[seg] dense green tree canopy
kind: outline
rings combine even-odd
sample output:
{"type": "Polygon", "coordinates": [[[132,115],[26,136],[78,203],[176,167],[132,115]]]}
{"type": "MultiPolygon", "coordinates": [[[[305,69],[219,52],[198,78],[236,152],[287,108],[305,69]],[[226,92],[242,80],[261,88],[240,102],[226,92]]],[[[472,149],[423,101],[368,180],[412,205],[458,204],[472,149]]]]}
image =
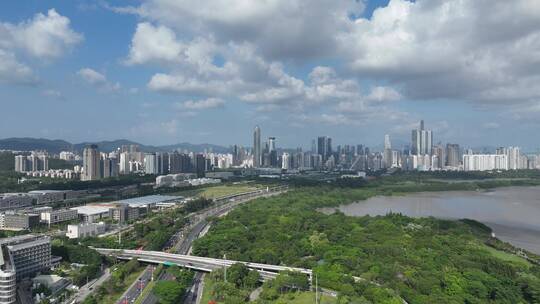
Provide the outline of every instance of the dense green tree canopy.
{"type": "Polygon", "coordinates": [[[153,293],[158,297],[160,304],[173,304],[180,303],[183,296],[185,292],[185,286],[173,281],[158,281],[153,289],[153,293]]]}
{"type": "MultiPolygon", "coordinates": [[[[362,299],[376,303],[399,303],[399,296],[411,303],[538,303],[540,269],[524,259],[489,247],[501,243],[490,238],[490,228],[471,220],[457,221],[440,220],[432,218],[415,219],[397,214],[375,217],[349,217],[339,212],[329,215],[318,212],[317,207],[334,206],[375,195],[380,189],[372,188],[348,189],[318,188],[296,190],[278,197],[261,199],[237,209],[224,218],[217,219],[208,234],[196,242],[193,254],[219,258],[226,254],[229,259],[302,267],[314,269],[320,284],[324,287],[339,291],[342,297],[362,299]]],[[[279,279],[265,290],[267,298],[273,298],[271,291],[283,287],[279,279]]]]}

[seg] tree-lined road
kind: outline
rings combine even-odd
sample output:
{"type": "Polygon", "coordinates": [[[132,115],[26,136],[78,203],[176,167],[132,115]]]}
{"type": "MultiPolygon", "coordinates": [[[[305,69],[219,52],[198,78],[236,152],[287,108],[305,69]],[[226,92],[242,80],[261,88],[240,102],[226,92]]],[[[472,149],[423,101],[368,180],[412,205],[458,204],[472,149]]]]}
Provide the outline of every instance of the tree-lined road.
{"type": "MultiPolygon", "coordinates": [[[[189,254],[193,243],[201,234],[208,229],[210,224],[207,218],[223,216],[238,206],[254,199],[278,195],[288,190],[288,186],[279,186],[277,187],[243,193],[236,194],[215,198],[213,206],[197,213],[190,214],[189,218],[192,224],[188,227],[187,231],[180,231],[171,238],[171,239],[177,242],[168,251],[185,255],[189,254]]],[[[193,286],[189,290],[185,299],[185,303],[197,303],[197,300],[200,296],[202,289],[202,275],[196,274],[193,286]]],[[[143,304],[153,304],[157,303],[157,298],[150,292],[143,301],[143,304]]],[[[129,295],[137,295],[133,290],[129,295]]],[[[163,280],[162,276],[157,280],[163,280]]]]}

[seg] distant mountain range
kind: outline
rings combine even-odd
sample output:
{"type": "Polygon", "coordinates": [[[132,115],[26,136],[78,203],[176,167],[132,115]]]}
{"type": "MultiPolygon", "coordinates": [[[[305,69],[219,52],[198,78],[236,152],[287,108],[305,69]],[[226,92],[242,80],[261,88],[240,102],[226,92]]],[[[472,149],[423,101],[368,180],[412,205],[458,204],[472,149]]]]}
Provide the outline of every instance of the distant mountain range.
{"type": "Polygon", "coordinates": [[[124,145],[139,145],[140,150],[143,152],[167,152],[177,150],[182,151],[186,150],[192,152],[202,152],[211,150],[217,153],[225,153],[230,151],[229,148],[217,145],[209,144],[202,144],[180,143],[172,145],[156,146],[146,145],[124,139],[110,141],[90,142],[77,143],[75,144],[62,140],[53,140],[41,138],[8,138],[4,139],[0,139],[0,150],[32,151],[33,150],[45,150],[56,155],[62,151],[71,151],[80,153],[87,144],[94,144],[98,145],[100,151],[108,152],[116,149],[124,145]]]}
{"type": "MultiPolygon", "coordinates": [[[[4,139],[0,139],[0,150],[32,151],[33,150],[45,150],[56,155],[62,151],[71,151],[81,153],[84,147],[89,144],[94,144],[98,145],[100,151],[109,152],[114,150],[124,145],[130,145],[134,144],[139,145],[141,152],[168,152],[177,150],[182,151],[186,150],[192,152],[197,152],[212,151],[218,153],[227,153],[232,150],[227,147],[205,143],[201,144],[181,143],[170,145],[157,146],[147,145],[124,139],[110,141],[90,142],[86,142],[73,144],[64,140],[54,140],[39,138],[8,138],[4,139]]],[[[399,139],[392,139],[392,147],[400,151],[405,146],[411,145],[409,142],[399,139]]],[[[478,146],[472,148],[475,152],[492,153],[497,149],[492,146],[478,146]]],[[[384,148],[382,144],[370,147],[374,151],[382,151],[384,148]]],[[[282,149],[285,151],[293,151],[296,149],[282,149]]]]}

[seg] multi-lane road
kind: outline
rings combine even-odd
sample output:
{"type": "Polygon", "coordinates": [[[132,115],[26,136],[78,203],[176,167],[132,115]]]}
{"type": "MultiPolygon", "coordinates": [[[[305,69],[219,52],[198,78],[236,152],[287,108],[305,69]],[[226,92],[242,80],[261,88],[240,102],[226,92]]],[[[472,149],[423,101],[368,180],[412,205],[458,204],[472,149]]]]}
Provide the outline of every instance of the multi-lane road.
{"type": "Polygon", "coordinates": [[[134,302],[140,295],[145,286],[151,281],[153,273],[155,266],[153,265],[148,265],[143,272],[132,284],[124,293],[121,298],[117,302],[117,304],[129,304],[134,302]]]}
{"type": "MultiPolygon", "coordinates": [[[[202,235],[202,233],[207,230],[210,224],[207,220],[208,217],[219,217],[229,212],[239,205],[256,198],[262,197],[266,197],[280,194],[288,190],[288,186],[284,186],[257,193],[249,193],[244,196],[223,197],[216,200],[218,207],[212,209],[206,212],[207,214],[203,215],[199,221],[190,232],[186,238],[182,241],[176,253],[185,254],[189,254],[193,241],[202,235]]],[[[183,304],[197,304],[199,303],[203,288],[203,273],[197,273],[193,285],[188,292],[183,304]]],[[[154,303],[147,303],[150,304],[156,304],[154,303]]]]}
{"type": "MultiPolygon", "coordinates": [[[[197,213],[191,214],[190,219],[192,223],[187,232],[180,231],[173,237],[176,242],[171,248],[170,252],[186,255],[189,254],[193,243],[203,232],[207,231],[209,224],[208,217],[219,217],[229,212],[238,206],[253,199],[272,196],[280,194],[288,190],[288,186],[280,186],[273,188],[269,188],[261,190],[225,196],[214,199],[214,206],[197,213]]],[[[184,303],[193,304],[199,299],[202,292],[202,281],[203,275],[198,272],[195,277],[193,286],[189,290],[185,298],[184,303]]],[[[157,303],[156,297],[150,292],[143,301],[143,304],[153,304],[157,303]]],[[[159,279],[164,279],[160,277],[159,279]]]]}

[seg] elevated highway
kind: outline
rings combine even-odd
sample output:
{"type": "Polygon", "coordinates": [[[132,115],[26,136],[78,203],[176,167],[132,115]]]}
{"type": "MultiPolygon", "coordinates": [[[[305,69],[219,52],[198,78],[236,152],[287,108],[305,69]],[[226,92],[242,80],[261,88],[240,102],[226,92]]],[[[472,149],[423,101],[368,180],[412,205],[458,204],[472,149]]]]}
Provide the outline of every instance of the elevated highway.
{"type": "Polygon", "coordinates": [[[210,272],[217,269],[227,268],[235,264],[240,263],[245,265],[250,269],[258,271],[261,276],[261,280],[264,281],[275,278],[279,272],[288,271],[298,272],[307,275],[311,283],[313,274],[311,269],[293,267],[278,265],[273,265],[240,261],[202,257],[161,252],[157,251],[129,250],[124,250],[100,248],[93,248],[103,255],[113,256],[122,260],[129,260],[135,258],[139,261],[154,264],[174,265],[198,271],[206,272],[210,272]]]}

